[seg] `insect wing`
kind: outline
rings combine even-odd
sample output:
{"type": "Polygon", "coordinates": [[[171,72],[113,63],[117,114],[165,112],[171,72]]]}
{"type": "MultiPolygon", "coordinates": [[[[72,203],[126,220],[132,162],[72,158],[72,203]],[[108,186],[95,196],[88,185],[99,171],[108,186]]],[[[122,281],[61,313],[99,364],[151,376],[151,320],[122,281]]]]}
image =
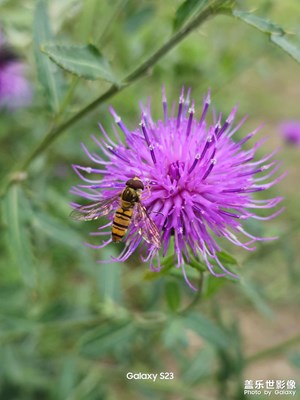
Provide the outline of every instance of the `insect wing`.
{"type": "Polygon", "coordinates": [[[81,206],[75,209],[71,212],[70,217],[75,220],[84,221],[95,220],[101,217],[106,215],[118,207],[120,200],[120,193],[107,199],[87,205],[81,206]]]}
{"type": "Polygon", "coordinates": [[[149,215],[145,207],[140,202],[136,203],[136,204],[133,216],[133,223],[137,228],[139,233],[143,238],[146,242],[151,244],[158,248],[161,246],[160,235],[157,227],[149,215]]]}

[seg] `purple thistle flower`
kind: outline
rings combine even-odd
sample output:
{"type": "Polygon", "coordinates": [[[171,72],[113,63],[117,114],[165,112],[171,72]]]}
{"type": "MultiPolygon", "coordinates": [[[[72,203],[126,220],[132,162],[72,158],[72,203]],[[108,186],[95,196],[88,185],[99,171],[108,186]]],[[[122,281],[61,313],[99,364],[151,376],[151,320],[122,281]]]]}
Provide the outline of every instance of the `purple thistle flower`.
{"type": "Polygon", "coordinates": [[[281,133],[286,142],[292,145],[300,146],[300,121],[298,120],[289,120],[291,121],[286,121],[281,123],[280,126],[281,133]]]}
{"type": "Polygon", "coordinates": [[[7,109],[11,111],[27,105],[31,102],[32,94],[31,86],[25,77],[25,65],[20,61],[18,57],[5,43],[5,41],[0,28],[0,109],[7,109]]]}
{"type": "MultiPolygon", "coordinates": [[[[245,117],[233,128],[233,124],[237,108],[235,107],[223,123],[221,114],[210,126],[206,121],[206,117],[210,103],[210,92],[204,99],[200,118],[196,118],[194,101],[190,104],[190,89],[185,97],[182,89],[177,110],[174,103],[170,116],[164,89],[163,90],[163,120],[153,121],[149,103],[147,107],[141,107],[141,120],[137,129],[130,131],[112,107],[110,111],[116,124],[124,135],[126,144],[122,142],[117,130],[113,124],[114,142],[99,124],[102,135],[99,139],[92,135],[92,139],[100,149],[104,157],[90,152],[82,143],[82,148],[92,162],[100,168],[73,165],[75,172],[85,183],[72,188],[72,193],[94,202],[114,196],[122,190],[129,179],[138,176],[148,188],[144,190],[141,199],[160,232],[161,238],[161,254],[165,257],[173,236],[176,267],[182,269],[186,281],[194,290],[185,273],[185,263],[189,263],[190,257],[201,255],[211,273],[215,276],[235,275],[224,267],[217,255],[221,250],[215,239],[219,237],[224,237],[236,245],[248,250],[255,250],[250,245],[257,241],[276,239],[256,237],[244,230],[242,221],[251,218],[269,220],[282,212],[283,208],[266,217],[257,216],[252,210],[259,209],[270,209],[281,203],[281,197],[264,200],[254,199],[253,193],[265,190],[277,183],[285,174],[269,181],[270,177],[279,170],[280,164],[277,160],[271,161],[277,150],[254,162],[255,151],[263,144],[264,140],[257,141],[250,150],[243,150],[242,145],[254,136],[259,128],[250,133],[240,141],[235,142],[232,137],[244,122],[245,117]],[[246,243],[242,242],[240,236],[246,236],[246,243]],[[89,179],[87,175],[92,175],[96,179],[89,179]]],[[[140,246],[142,251],[146,252],[146,256],[142,256],[142,261],[150,261],[151,270],[156,271],[160,269],[158,249],[142,240],[140,229],[131,223],[128,230],[125,247],[119,257],[113,260],[123,262],[140,246]]],[[[110,216],[110,222],[91,235],[112,234],[101,229],[111,226],[113,216],[110,216]]],[[[101,248],[112,241],[110,239],[93,248],[101,248]]],[[[72,203],[75,209],[79,204],[72,203]]]]}

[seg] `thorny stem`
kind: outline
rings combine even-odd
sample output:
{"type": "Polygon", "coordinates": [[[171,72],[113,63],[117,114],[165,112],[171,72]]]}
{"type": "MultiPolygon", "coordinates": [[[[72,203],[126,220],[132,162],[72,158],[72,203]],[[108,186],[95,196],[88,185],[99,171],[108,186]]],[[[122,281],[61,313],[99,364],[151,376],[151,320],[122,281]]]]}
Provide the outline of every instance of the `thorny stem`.
{"type": "MultiPolygon", "coordinates": [[[[60,124],[51,128],[42,140],[24,160],[20,164],[18,170],[24,171],[28,168],[34,159],[42,153],[64,132],[82,118],[88,114],[98,106],[120,92],[146,74],[154,65],[187,36],[208,18],[219,13],[224,12],[224,7],[227,8],[223,0],[211,0],[207,6],[189,22],[179,30],[163,45],[138,67],[122,80],[120,84],[113,84],[107,91],[83,108],[73,116],[60,124]]],[[[9,178],[1,194],[3,195],[11,183],[11,179],[9,178]]]]}

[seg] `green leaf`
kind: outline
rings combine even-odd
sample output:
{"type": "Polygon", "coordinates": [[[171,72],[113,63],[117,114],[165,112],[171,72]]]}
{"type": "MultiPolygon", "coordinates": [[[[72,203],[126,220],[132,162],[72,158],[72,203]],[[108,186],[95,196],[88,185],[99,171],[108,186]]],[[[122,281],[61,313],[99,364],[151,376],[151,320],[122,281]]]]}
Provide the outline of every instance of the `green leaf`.
{"type": "MultiPolygon", "coordinates": [[[[185,272],[187,277],[191,282],[198,279],[199,277],[199,272],[197,271],[193,268],[189,268],[190,267],[189,264],[187,269],[186,267],[185,272]]],[[[184,282],[183,273],[181,268],[174,268],[170,271],[170,275],[174,277],[179,279],[179,280],[184,282]]],[[[194,283],[194,287],[196,285],[197,287],[196,283],[194,283]]]]}
{"type": "Polygon", "coordinates": [[[89,332],[82,337],[80,341],[80,354],[89,357],[94,358],[98,358],[98,357],[108,353],[114,353],[114,351],[121,347],[124,348],[131,342],[136,332],[135,326],[131,323],[127,322],[117,324],[113,323],[108,323],[102,326],[100,326],[89,332]]]}
{"type": "Polygon", "coordinates": [[[3,347],[2,355],[1,360],[5,363],[6,367],[6,374],[12,379],[16,381],[19,381],[22,377],[23,370],[21,365],[20,362],[20,357],[18,357],[16,348],[11,345],[7,345],[3,347]]]}
{"type": "Polygon", "coordinates": [[[194,331],[201,337],[205,339],[212,344],[218,348],[222,349],[226,349],[230,344],[230,340],[227,334],[223,330],[208,319],[200,314],[195,312],[189,312],[184,318],[185,323],[185,327],[194,331]]]}
{"type": "MultiPolygon", "coordinates": [[[[217,253],[217,255],[221,263],[229,270],[235,273],[236,273],[234,266],[238,265],[238,263],[236,259],[228,253],[224,251],[222,251],[217,253]]],[[[205,262],[201,260],[198,260],[191,258],[188,262],[189,265],[195,269],[196,269],[202,272],[207,272],[208,268],[205,262]]],[[[217,262],[213,259],[209,260],[213,266],[219,271],[220,267],[217,262]]],[[[237,280],[229,275],[225,275],[224,278],[226,280],[234,281],[237,280]]]]}
{"type": "Polygon", "coordinates": [[[121,263],[113,262],[111,259],[112,256],[117,258],[117,249],[110,247],[108,248],[104,248],[101,253],[102,256],[101,259],[106,260],[111,260],[111,263],[107,264],[101,264],[96,266],[96,271],[95,271],[100,297],[103,302],[108,302],[121,303],[122,290],[121,285],[121,273],[125,266],[121,263]]]}
{"type": "Polygon", "coordinates": [[[68,398],[68,396],[72,391],[76,383],[77,374],[76,365],[76,359],[73,353],[70,355],[65,355],[63,361],[62,359],[62,364],[57,384],[55,388],[55,392],[57,400],[64,400],[68,398]]]}
{"type": "Polygon", "coordinates": [[[147,280],[159,279],[160,278],[167,275],[172,268],[173,267],[175,266],[174,259],[174,255],[171,255],[162,260],[162,268],[160,271],[156,272],[151,271],[147,271],[144,276],[144,279],[147,280]]]}
{"type": "Polygon", "coordinates": [[[300,354],[299,352],[295,352],[295,353],[290,354],[288,358],[290,363],[295,367],[298,369],[300,369],[300,354]]]}
{"type": "Polygon", "coordinates": [[[114,83],[118,83],[112,72],[109,64],[96,47],[90,44],[81,46],[75,45],[53,44],[46,44],[42,47],[42,51],[53,61],[59,66],[65,70],[85,79],[94,80],[98,79],[114,83]]]}
{"type": "Polygon", "coordinates": [[[54,240],[59,243],[69,247],[73,249],[78,253],[78,257],[83,268],[90,269],[90,271],[94,271],[95,268],[93,259],[92,254],[88,248],[83,244],[83,239],[75,230],[70,228],[65,222],[67,221],[61,220],[50,214],[48,214],[42,211],[36,211],[32,216],[32,223],[34,228],[36,228],[35,235],[46,235],[54,240]]]}
{"type": "Polygon", "coordinates": [[[77,234],[75,230],[70,228],[66,223],[62,223],[59,219],[51,215],[41,211],[34,212],[33,220],[34,226],[41,232],[50,236],[58,242],[75,249],[78,249],[78,246],[83,245],[81,237],[77,234]]]}
{"type": "Polygon", "coordinates": [[[283,36],[272,34],[271,37],[271,41],[278,46],[287,53],[294,59],[299,63],[300,63],[300,49],[293,44],[288,41],[286,37],[287,36],[283,36]]]}
{"type": "MultiPolygon", "coordinates": [[[[6,375],[9,381],[17,383],[21,387],[25,387],[38,390],[39,389],[44,390],[50,387],[50,382],[43,372],[43,370],[36,364],[32,363],[32,353],[30,358],[29,354],[25,351],[20,349],[16,346],[10,345],[6,345],[1,348],[1,353],[0,355],[3,365],[5,365],[5,377],[6,375]]],[[[18,395],[19,399],[24,399],[24,397],[19,397],[18,395]]],[[[6,398],[8,396],[3,396],[6,398]]]]}
{"type": "Polygon", "coordinates": [[[192,15],[201,10],[208,4],[208,0],[185,0],[179,7],[176,12],[173,24],[173,27],[174,31],[175,31],[181,28],[184,24],[192,15]]]}
{"type": "Polygon", "coordinates": [[[206,272],[207,271],[207,267],[205,263],[203,261],[194,259],[195,258],[190,258],[189,262],[188,260],[188,265],[189,265],[193,268],[197,270],[202,272],[206,272]]]}
{"type": "Polygon", "coordinates": [[[217,253],[217,255],[222,264],[226,266],[227,265],[238,265],[238,263],[236,259],[231,255],[223,250],[223,251],[217,253]]]}
{"type": "Polygon", "coordinates": [[[184,324],[184,319],[180,318],[173,314],[171,318],[169,318],[163,330],[162,335],[162,340],[165,346],[170,349],[180,346],[181,347],[188,347],[188,342],[187,333],[184,324]]]}
{"type": "Polygon", "coordinates": [[[132,34],[136,34],[138,30],[146,25],[154,15],[155,9],[153,5],[149,4],[142,8],[132,15],[129,16],[124,25],[124,29],[128,32],[132,34]]]}
{"type": "Polygon", "coordinates": [[[177,311],[180,305],[180,301],[181,297],[180,290],[178,285],[177,282],[171,281],[166,283],[165,288],[165,292],[167,303],[168,305],[170,310],[174,312],[177,311]]]}
{"type": "Polygon", "coordinates": [[[270,21],[266,20],[251,13],[237,10],[233,10],[233,15],[241,20],[265,33],[270,34],[271,41],[278,46],[287,53],[298,62],[300,63],[300,49],[291,43],[287,40],[285,35],[286,33],[283,28],[276,24],[270,21]]]}
{"type": "Polygon", "coordinates": [[[25,284],[33,288],[36,279],[33,259],[32,244],[30,240],[30,233],[26,224],[26,218],[28,215],[29,209],[26,207],[27,201],[18,185],[14,184],[9,189],[3,203],[3,212],[5,221],[7,228],[7,232],[8,246],[10,250],[12,258],[18,268],[25,284]]]}
{"type": "Polygon", "coordinates": [[[244,278],[239,279],[241,283],[240,287],[242,290],[253,303],[259,311],[267,317],[270,318],[273,316],[273,312],[269,305],[267,303],[261,290],[257,285],[250,281],[244,278]]]}
{"type": "Polygon", "coordinates": [[[222,278],[218,278],[210,274],[209,273],[206,277],[206,278],[204,281],[203,294],[203,298],[207,299],[208,298],[212,296],[219,291],[219,290],[224,284],[228,282],[227,280],[222,278]]]}
{"type": "Polygon", "coordinates": [[[188,384],[194,384],[199,383],[199,379],[203,378],[208,375],[211,370],[213,361],[215,357],[215,353],[210,346],[206,346],[204,349],[199,351],[193,359],[189,361],[188,367],[183,371],[182,377],[183,381],[188,384]]]}
{"type": "Polygon", "coordinates": [[[233,15],[241,20],[254,27],[263,32],[271,34],[283,35],[285,32],[280,26],[270,21],[266,20],[263,18],[259,17],[252,13],[238,10],[234,10],[233,15]]]}
{"type": "Polygon", "coordinates": [[[63,82],[61,73],[53,63],[48,58],[48,57],[41,52],[41,44],[53,40],[53,36],[51,31],[47,9],[47,3],[43,0],[37,0],[34,16],[33,29],[34,53],[37,66],[37,71],[39,80],[44,90],[46,98],[52,110],[56,112],[59,110],[60,101],[62,96],[62,88],[63,82]]]}
{"type": "Polygon", "coordinates": [[[286,33],[283,28],[276,24],[268,20],[266,20],[251,13],[238,10],[234,10],[233,15],[238,18],[250,25],[265,33],[268,33],[272,42],[278,46],[287,53],[295,60],[300,64],[300,49],[289,41],[286,37],[286,33]]]}
{"type": "Polygon", "coordinates": [[[65,321],[71,317],[71,307],[63,301],[59,299],[55,299],[52,303],[47,304],[42,310],[39,315],[39,322],[46,323],[44,322],[59,321],[65,321]]]}

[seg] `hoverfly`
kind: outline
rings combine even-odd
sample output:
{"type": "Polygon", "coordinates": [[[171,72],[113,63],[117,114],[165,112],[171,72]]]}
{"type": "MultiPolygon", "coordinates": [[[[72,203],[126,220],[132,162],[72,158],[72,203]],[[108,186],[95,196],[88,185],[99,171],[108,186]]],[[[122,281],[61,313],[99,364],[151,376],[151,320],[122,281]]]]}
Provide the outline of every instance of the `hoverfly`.
{"type": "Polygon", "coordinates": [[[115,207],[116,209],[113,219],[112,228],[112,242],[120,242],[125,235],[131,223],[133,223],[137,228],[138,233],[141,235],[146,242],[151,244],[158,248],[161,246],[160,235],[157,227],[149,215],[145,207],[140,200],[141,193],[144,189],[144,183],[136,176],[133,178],[128,180],[125,187],[122,192],[107,199],[87,205],[81,206],[73,210],[70,216],[73,219],[83,221],[95,220],[110,213],[115,207]]]}

